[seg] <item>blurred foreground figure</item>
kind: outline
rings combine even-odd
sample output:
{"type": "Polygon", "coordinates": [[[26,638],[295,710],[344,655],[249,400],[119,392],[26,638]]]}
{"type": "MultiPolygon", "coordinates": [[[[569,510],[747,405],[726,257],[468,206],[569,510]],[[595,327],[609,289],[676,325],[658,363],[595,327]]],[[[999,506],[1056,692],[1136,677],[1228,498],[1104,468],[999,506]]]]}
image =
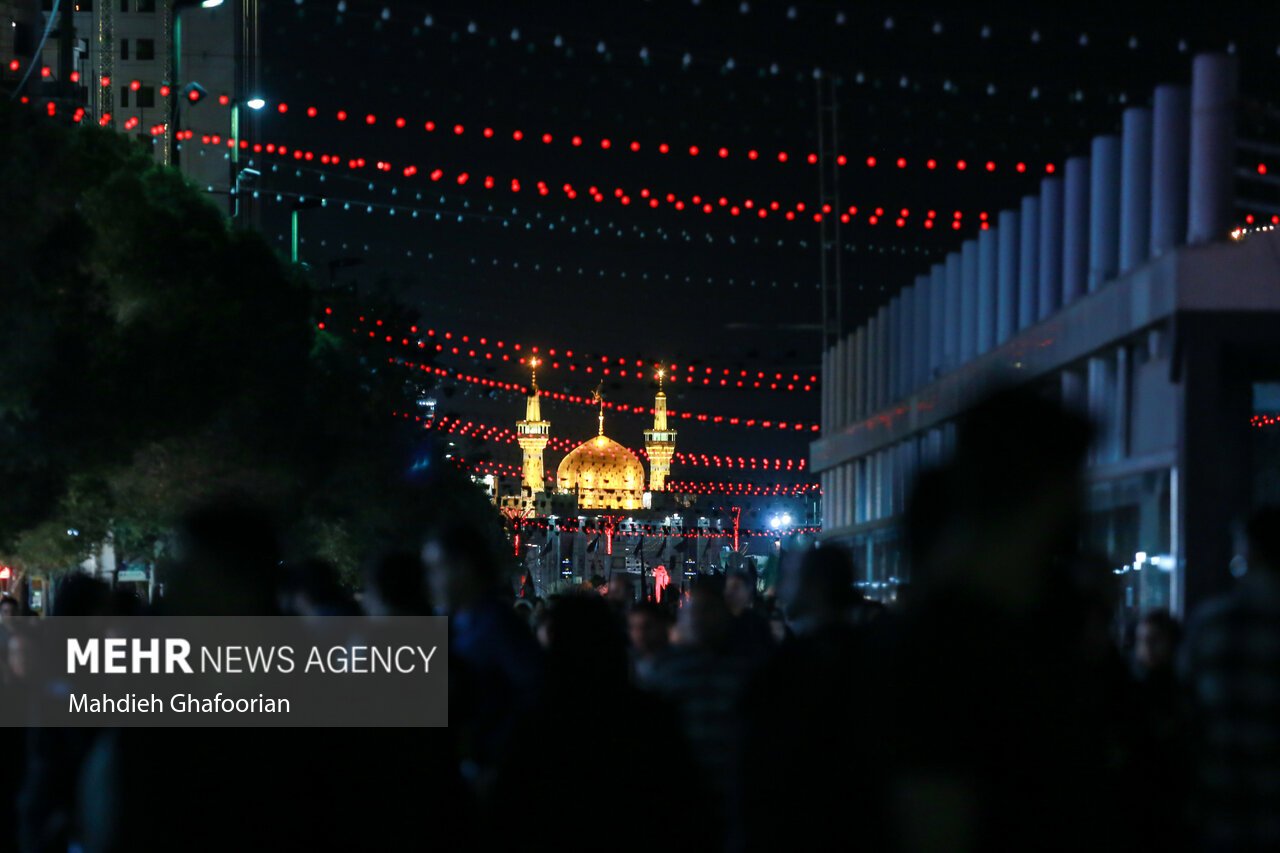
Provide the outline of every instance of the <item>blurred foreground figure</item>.
{"type": "Polygon", "coordinates": [[[649,686],[679,712],[678,721],[709,788],[709,796],[701,799],[710,815],[723,824],[728,820],[733,787],[738,770],[737,753],[741,729],[740,702],[753,662],[747,651],[735,645],[734,620],[725,601],[721,585],[709,580],[694,584],[689,599],[680,609],[677,616],[677,631],[680,642],[655,670],[649,686]]]}
{"type": "MultiPolygon", "coordinates": [[[[210,851],[253,850],[393,850],[416,836],[447,838],[454,849],[475,849],[464,833],[471,812],[458,773],[450,729],[395,730],[391,729],[129,728],[102,731],[85,761],[79,779],[77,819],[84,853],[130,853],[155,850],[210,851]]],[[[246,507],[225,504],[195,512],[182,527],[182,547],[164,606],[165,613],[232,616],[279,615],[278,604],[293,587],[281,573],[276,531],[270,520],[246,507]]]]}
{"type": "Polygon", "coordinates": [[[542,681],[542,655],[527,626],[515,615],[497,554],[479,531],[464,525],[455,525],[435,531],[427,539],[422,550],[430,597],[438,612],[449,616],[450,689],[451,727],[458,728],[464,749],[463,772],[478,794],[485,795],[518,720],[534,706],[542,681]]]}
{"type": "Polygon", "coordinates": [[[875,671],[867,686],[872,714],[862,720],[867,741],[876,748],[866,772],[886,775],[875,802],[894,850],[967,851],[1002,849],[1072,850],[1137,844],[1128,826],[1110,697],[1117,661],[1097,646],[1096,579],[1077,584],[1093,564],[1076,558],[1082,499],[1082,468],[1092,431],[1083,419],[1029,392],[1002,391],[974,407],[960,425],[955,459],[947,469],[930,473],[918,483],[908,510],[908,548],[914,559],[912,597],[900,616],[879,633],[868,657],[875,671]]]}
{"type": "Polygon", "coordinates": [[[717,849],[705,831],[703,786],[691,763],[674,714],[665,704],[629,684],[627,641],[608,603],[597,595],[567,595],[553,602],[547,615],[547,685],[536,708],[521,720],[499,776],[486,829],[490,834],[485,849],[499,850],[614,851],[711,851],[717,849]],[[674,791],[690,793],[676,808],[650,807],[674,791]]]}
{"type": "Polygon", "coordinates": [[[1230,593],[1205,603],[1191,618],[1180,664],[1191,699],[1193,718],[1193,761],[1195,765],[1192,817],[1202,849],[1216,851],[1280,850],[1280,509],[1270,508],[1258,512],[1245,527],[1247,572],[1230,593]]]}
{"type": "Polygon", "coordinates": [[[871,777],[861,744],[868,735],[862,724],[865,702],[876,697],[864,693],[863,630],[855,625],[855,612],[863,599],[854,587],[854,563],[848,551],[840,546],[825,546],[784,561],[779,591],[788,621],[796,632],[750,682],[743,699],[744,730],[742,767],[729,839],[731,849],[755,851],[853,849],[881,850],[869,828],[853,819],[868,803],[869,793],[882,779],[871,777]]]}

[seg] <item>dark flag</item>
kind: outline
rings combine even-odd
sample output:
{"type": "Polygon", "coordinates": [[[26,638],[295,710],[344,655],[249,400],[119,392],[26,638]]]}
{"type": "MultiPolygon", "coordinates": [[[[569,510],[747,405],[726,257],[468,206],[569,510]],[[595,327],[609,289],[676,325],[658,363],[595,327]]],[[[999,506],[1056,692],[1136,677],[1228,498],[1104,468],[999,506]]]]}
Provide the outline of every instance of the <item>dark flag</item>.
{"type": "Polygon", "coordinates": [[[637,542],[636,546],[633,550],[633,555],[640,555],[642,549],[644,538],[640,537],[637,542]]]}
{"type": "Polygon", "coordinates": [[[673,550],[677,552],[684,553],[686,550],[689,541],[687,537],[682,537],[680,542],[675,546],[673,550]]]}
{"type": "Polygon", "coordinates": [[[594,552],[597,550],[601,536],[598,534],[595,538],[589,545],[587,549],[588,552],[594,552]]]}

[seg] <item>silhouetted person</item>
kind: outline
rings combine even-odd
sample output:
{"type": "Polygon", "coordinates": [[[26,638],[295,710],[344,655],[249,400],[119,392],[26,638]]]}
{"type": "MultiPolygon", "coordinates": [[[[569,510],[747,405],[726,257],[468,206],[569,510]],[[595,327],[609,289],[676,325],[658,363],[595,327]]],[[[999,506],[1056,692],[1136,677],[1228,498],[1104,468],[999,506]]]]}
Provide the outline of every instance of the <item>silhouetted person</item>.
{"type": "Polygon", "coordinates": [[[754,573],[743,569],[733,569],[726,574],[724,593],[726,604],[732,618],[730,642],[738,651],[757,660],[766,657],[772,650],[774,646],[767,621],[757,609],[756,581],[754,573]]]}
{"type": "Polygon", "coordinates": [[[425,568],[419,555],[408,552],[392,552],[373,561],[366,572],[363,605],[365,612],[372,616],[423,616],[431,614],[432,610],[426,591],[425,568]]]}
{"type": "Polygon", "coordinates": [[[212,503],[189,514],[179,526],[173,562],[166,570],[166,594],[161,606],[162,613],[180,615],[273,615],[279,612],[278,597],[281,584],[281,557],[278,535],[274,524],[265,514],[251,507],[231,501],[212,503]]]}
{"type": "Polygon", "coordinates": [[[547,688],[536,708],[521,720],[497,782],[486,849],[518,850],[530,845],[563,851],[703,851],[715,848],[696,820],[702,813],[693,799],[674,810],[663,806],[674,791],[702,791],[668,707],[629,684],[626,638],[607,602],[592,593],[560,597],[548,610],[547,688]],[[636,807],[621,820],[616,801],[620,795],[636,807]]]}
{"type": "Polygon", "coordinates": [[[740,747],[743,757],[731,849],[756,851],[849,849],[858,846],[874,851],[878,839],[853,817],[864,806],[874,785],[880,784],[863,762],[858,744],[867,737],[862,707],[870,697],[864,693],[863,640],[861,630],[853,625],[851,615],[861,597],[854,588],[854,562],[846,548],[828,545],[784,558],[778,592],[791,626],[797,630],[751,681],[742,702],[746,729],[740,747]]]}
{"type": "Polygon", "coordinates": [[[1247,572],[1230,592],[1201,606],[1190,619],[1179,667],[1191,702],[1194,768],[1192,817],[1202,849],[1215,851],[1280,850],[1280,508],[1267,508],[1256,513],[1245,527],[1247,572]]]}
{"type": "Polygon", "coordinates": [[[1018,390],[995,393],[970,410],[959,423],[955,456],[948,468],[931,473],[908,511],[908,548],[917,585],[910,604],[878,634],[867,658],[873,670],[865,688],[874,699],[866,730],[876,733],[871,773],[884,773],[878,803],[891,843],[900,849],[973,851],[995,849],[1079,850],[1103,844],[1135,843],[1126,825],[1117,773],[1110,763],[1104,668],[1090,657],[1087,612],[1069,571],[1079,539],[1083,487],[1081,473],[1093,430],[1082,418],[1031,392],[1018,390]]]}
{"type": "MultiPolygon", "coordinates": [[[[141,850],[227,851],[240,849],[317,850],[392,850],[415,832],[438,832],[463,847],[466,800],[457,772],[456,752],[448,729],[395,730],[372,728],[333,730],[304,728],[131,728],[105,730],[95,743],[80,778],[79,816],[85,853],[130,853],[141,850]],[[370,820],[334,819],[335,808],[346,804],[370,820]]],[[[265,516],[245,507],[225,503],[196,511],[180,525],[181,547],[170,572],[164,608],[168,613],[239,616],[276,616],[284,582],[275,528],[265,516]]]]}
{"type": "MultiPolygon", "coordinates": [[[[21,846],[22,851],[65,850],[73,832],[77,775],[97,730],[88,728],[42,728],[27,729],[27,769],[18,805],[21,846]]],[[[43,646],[39,622],[33,620],[9,638],[8,649],[10,666],[22,683],[29,711],[37,721],[43,708],[66,699],[52,690],[53,679],[43,664],[50,651],[43,646]]],[[[61,577],[53,590],[51,618],[100,616],[107,612],[110,599],[110,587],[103,581],[78,572],[61,577]]]]}
{"type": "Polygon", "coordinates": [[[1135,623],[1134,668],[1136,679],[1134,686],[1135,708],[1140,728],[1134,740],[1136,771],[1133,787],[1140,807],[1147,817],[1143,822],[1143,834],[1153,847],[1173,851],[1190,849],[1187,818],[1188,777],[1190,773],[1183,705],[1176,672],[1176,660],[1182,628],[1166,609],[1147,612],[1135,623]]]}
{"type": "Polygon", "coordinates": [[[359,609],[349,591],[342,585],[337,569],[329,562],[317,559],[309,559],[284,565],[279,599],[281,611],[311,619],[329,616],[354,616],[359,614],[359,609]]]}
{"type": "Polygon", "coordinates": [[[631,664],[636,683],[643,688],[650,685],[657,669],[669,654],[669,620],[666,608],[651,602],[642,602],[635,605],[628,615],[628,633],[630,642],[631,664]]]}
{"type": "Polygon", "coordinates": [[[741,735],[740,701],[754,661],[733,646],[733,619],[724,600],[722,584],[700,581],[693,586],[689,600],[681,607],[677,616],[677,632],[680,642],[655,670],[649,685],[677,709],[682,730],[714,798],[708,797],[704,805],[723,827],[728,823],[735,776],[738,772],[737,749],[741,735]]]}
{"type": "Polygon", "coordinates": [[[514,725],[534,704],[541,686],[542,660],[537,644],[512,611],[511,596],[497,555],[480,532],[470,527],[456,525],[438,529],[427,538],[422,551],[431,599],[438,611],[448,616],[450,632],[451,724],[464,732],[462,742],[469,745],[464,761],[464,774],[482,795],[489,783],[501,757],[508,747],[514,725]]]}

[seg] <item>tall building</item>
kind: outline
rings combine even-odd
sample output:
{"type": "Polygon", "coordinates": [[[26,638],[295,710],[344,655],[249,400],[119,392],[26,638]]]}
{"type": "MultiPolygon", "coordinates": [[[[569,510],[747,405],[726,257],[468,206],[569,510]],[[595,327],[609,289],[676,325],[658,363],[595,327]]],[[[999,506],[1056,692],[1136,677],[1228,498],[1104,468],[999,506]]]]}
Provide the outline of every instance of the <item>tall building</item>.
{"type": "Polygon", "coordinates": [[[532,375],[531,389],[526,401],[526,418],[517,422],[518,443],[523,452],[522,473],[522,501],[527,498],[531,503],[534,495],[545,491],[543,452],[549,440],[549,422],[541,420],[539,394],[536,378],[537,359],[531,359],[532,375]]]}
{"type": "Polygon", "coordinates": [[[1280,501],[1280,433],[1268,435],[1268,424],[1280,422],[1280,346],[1273,332],[1280,320],[1280,230],[1237,230],[1236,168],[1236,57],[1224,54],[1195,57],[1191,87],[1159,86],[1151,104],[1124,110],[1121,134],[1095,137],[1087,156],[1072,157],[1033,194],[989,220],[992,226],[913,281],[851,333],[844,334],[824,355],[822,437],[811,445],[812,469],[821,475],[824,498],[823,539],[852,547],[864,572],[863,583],[886,596],[912,575],[901,533],[908,492],[918,470],[945,462],[956,441],[956,425],[991,385],[1013,384],[1037,391],[1091,418],[1099,430],[1086,467],[1086,543],[1091,550],[1109,554],[1131,613],[1163,606],[1180,614],[1230,581],[1232,523],[1260,505],[1280,501]]]}
{"type": "MultiPolygon", "coordinates": [[[[56,13],[53,0],[37,0],[44,13],[35,40],[40,53],[30,62],[19,61],[19,72],[6,71],[6,85],[16,87],[25,75],[22,94],[56,103],[59,113],[84,109],[83,121],[92,121],[134,136],[161,163],[175,165],[229,215],[237,212],[233,191],[241,169],[240,150],[229,147],[238,137],[256,134],[256,112],[245,107],[248,99],[257,95],[257,0],[204,0],[144,0],[59,0],[56,13]],[[182,94],[189,83],[197,85],[206,94],[195,102],[182,94]],[[53,30],[43,46],[37,45],[46,20],[53,18],[53,30]],[[60,20],[69,13],[74,30],[64,34],[60,20]],[[190,131],[186,146],[174,132],[190,131]]],[[[8,0],[19,8],[23,0],[8,0]]],[[[249,213],[243,202],[239,213],[249,213]]]]}
{"type": "Polygon", "coordinates": [[[645,446],[650,462],[650,480],[649,487],[651,491],[663,491],[666,487],[666,479],[669,474],[671,462],[675,452],[676,431],[667,429],[667,398],[662,388],[663,370],[658,371],[659,389],[655,397],[653,428],[645,431],[645,446]]]}

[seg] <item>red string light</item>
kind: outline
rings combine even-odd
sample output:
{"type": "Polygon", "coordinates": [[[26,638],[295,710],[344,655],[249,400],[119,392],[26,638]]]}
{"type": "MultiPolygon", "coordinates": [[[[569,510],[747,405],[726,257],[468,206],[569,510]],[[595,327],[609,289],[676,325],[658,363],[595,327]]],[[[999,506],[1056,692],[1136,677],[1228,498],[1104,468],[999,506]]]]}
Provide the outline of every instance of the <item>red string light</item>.
{"type": "MultiPolygon", "coordinates": [[[[767,370],[685,365],[682,373],[679,364],[662,362],[650,359],[631,359],[554,347],[540,351],[539,346],[526,346],[516,342],[507,342],[489,335],[464,335],[428,328],[424,333],[416,326],[411,326],[408,331],[400,329],[399,336],[408,345],[410,335],[423,341],[420,349],[446,354],[455,354],[497,362],[510,362],[521,365],[526,364],[525,352],[538,356],[540,370],[554,369],[594,374],[598,372],[651,384],[658,369],[663,369],[665,381],[677,385],[682,382],[689,385],[722,388],[743,388],[807,392],[818,388],[819,378],[816,374],[803,374],[794,370],[775,368],[767,370]],[[442,338],[448,341],[456,339],[469,345],[464,352],[446,353],[446,346],[438,341],[442,338]],[[438,343],[426,343],[434,337],[438,343]]],[[[360,318],[356,325],[364,324],[366,319],[360,318]]]]}

